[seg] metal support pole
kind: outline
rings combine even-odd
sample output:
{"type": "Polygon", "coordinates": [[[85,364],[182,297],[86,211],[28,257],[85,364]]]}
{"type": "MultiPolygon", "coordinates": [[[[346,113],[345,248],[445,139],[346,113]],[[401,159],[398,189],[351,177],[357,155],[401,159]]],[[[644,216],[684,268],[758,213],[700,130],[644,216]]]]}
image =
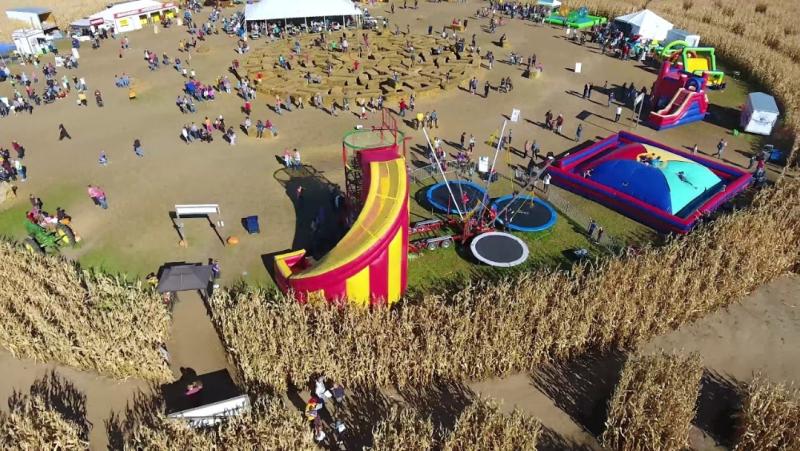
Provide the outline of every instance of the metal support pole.
{"type": "MultiPolygon", "coordinates": [[[[489,192],[489,186],[491,183],[492,174],[494,171],[498,155],[502,144],[504,140],[504,131],[508,121],[504,119],[500,134],[498,138],[498,142],[496,148],[493,160],[487,176],[486,189],[486,196],[489,192]]],[[[481,213],[479,217],[482,217],[487,207],[486,203],[482,200],[483,208],[481,209],[481,213]]]]}
{"type": "Polygon", "coordinates": [[[458,202],[455,197],[450,186],[446,176],[443,170],[435,150],[432,145],[429,137],[425,128],[423,127],[422,129],[430,150],[433,156],[437,166],[445,182],[446,186],[455,206],[459,216],[462,221],[464,220],[461,210],[458,205],[458,202]]]}

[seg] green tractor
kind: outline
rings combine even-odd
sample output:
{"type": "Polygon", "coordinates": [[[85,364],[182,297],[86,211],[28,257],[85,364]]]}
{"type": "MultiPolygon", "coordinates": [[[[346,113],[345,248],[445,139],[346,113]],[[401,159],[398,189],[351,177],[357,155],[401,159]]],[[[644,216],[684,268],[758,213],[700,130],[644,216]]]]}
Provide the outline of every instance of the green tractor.
{"type": "Polygon", "coordinates": [[[25,248],[34,254],[43,255],[49,252],[57,252],[62,246],[74,246],[77,241],[76,237],[72,229],[67,224],[60,223],[55,224],[52,231],[30,221],[26,221],[25,226],[28,236],[23,242],[25,248]]]}

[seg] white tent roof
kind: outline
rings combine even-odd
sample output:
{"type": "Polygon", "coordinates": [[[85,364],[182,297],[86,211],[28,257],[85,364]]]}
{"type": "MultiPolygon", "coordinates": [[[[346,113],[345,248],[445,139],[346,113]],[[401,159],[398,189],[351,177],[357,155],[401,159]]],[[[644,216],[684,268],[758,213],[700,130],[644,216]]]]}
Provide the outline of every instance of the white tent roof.
{"type": "Polygon", "coordinates": [[[668,31],[673,28],[673,24],[649,10],[646,9],[635,13],[618,17],[614,20],[629,24],[633,28],[633,32],[649,39],[656,39],[661,40],[665,38],[668,31]]]}
{"type": "Polygon", "coordinates": [[[262,20],[291,19],[313,17],[335,17],[361,15],[361,10],[355,6],[351,0],[262,0],[256,3],[247,4],[245,8],[245,19],[249,21],[262,20]]]}

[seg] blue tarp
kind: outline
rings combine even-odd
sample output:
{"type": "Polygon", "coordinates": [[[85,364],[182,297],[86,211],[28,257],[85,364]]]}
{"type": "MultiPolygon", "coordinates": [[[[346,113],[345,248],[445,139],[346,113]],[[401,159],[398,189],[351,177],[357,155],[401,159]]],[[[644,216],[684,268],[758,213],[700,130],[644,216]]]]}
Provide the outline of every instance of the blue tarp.
{"type": "Polygon", "coordinates": [[[658,168],[632,160],[608,160],[594,168],[590,177],[594,181],[631,196],[665,212],[672,213],[672,205],[669,186],[663,174],[658,168]]]}
{"type": "Polygon", "coordinates": [[[0,43],[0,55],[7,55],[11,54],[15,49],[16,51],[16,46],[12,43],[0,43]]]}

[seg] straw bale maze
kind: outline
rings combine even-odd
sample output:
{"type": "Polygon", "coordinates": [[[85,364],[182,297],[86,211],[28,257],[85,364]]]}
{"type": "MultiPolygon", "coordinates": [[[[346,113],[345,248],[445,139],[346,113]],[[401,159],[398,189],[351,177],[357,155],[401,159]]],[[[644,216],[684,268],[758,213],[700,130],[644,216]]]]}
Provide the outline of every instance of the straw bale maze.
{"type": "Polygon", "coordinates": [[[346,99],[358,106],[381,95],[389,102],[396,102],[413,94],[419,98],[442,89],[452,88],[469,79],[480,64],[480,57],[466,50],[457,54],[455,45],[448,40],[433,36],[394,34],[387,32],[344,31],[349,46],[348,53],[340,50],[342,31],[327,35],[323,44],[319,35],[306,35],[270,42],[252,50],[242,67],[251,80],[260,80],[257,85],[257,91],[273,96],[289,97],[295,105],[301,99],[308,105],[316,95],[321,96],[323,106],[329,110],[335,102],[340,109],[346,99]],[[290,69],[280,66],[281,57],[289,62],[290,69]]]}

